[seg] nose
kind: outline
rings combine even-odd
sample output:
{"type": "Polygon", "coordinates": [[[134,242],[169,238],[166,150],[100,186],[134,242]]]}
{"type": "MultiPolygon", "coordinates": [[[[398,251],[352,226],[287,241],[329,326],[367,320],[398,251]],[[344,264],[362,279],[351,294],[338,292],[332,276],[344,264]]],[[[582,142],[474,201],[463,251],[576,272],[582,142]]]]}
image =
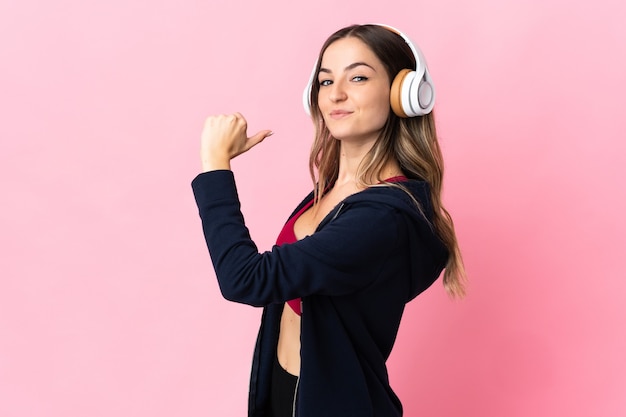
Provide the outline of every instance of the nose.
{"type": "Polygon", "coordinates": [[[330,100],[335,103],[340,102],[346,99],[347,95],[344,87],[342,82],[338,80],[337,80],[330,86],[331,90],[329,96],[330,100]]]}

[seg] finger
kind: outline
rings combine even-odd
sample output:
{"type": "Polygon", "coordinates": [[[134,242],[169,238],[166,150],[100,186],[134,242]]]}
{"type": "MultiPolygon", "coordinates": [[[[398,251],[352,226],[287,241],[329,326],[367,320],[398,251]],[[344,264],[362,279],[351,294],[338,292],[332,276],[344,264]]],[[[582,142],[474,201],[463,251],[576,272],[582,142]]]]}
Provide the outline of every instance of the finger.
{"type": "Polygon", "coordinates": [[[269,130],[262,130],[247,139],[247,149],[249,149],[263,141],[266,138],[272,135],[273,135],[273,131],[269,130]]]}
{"type": "Polygon", "coordinates": [[[238,125],[242,127],[244,131],[247,129],[247,121],[243,115],[239,112],[236,112],[231,115],[231,116],[238,125]]]}

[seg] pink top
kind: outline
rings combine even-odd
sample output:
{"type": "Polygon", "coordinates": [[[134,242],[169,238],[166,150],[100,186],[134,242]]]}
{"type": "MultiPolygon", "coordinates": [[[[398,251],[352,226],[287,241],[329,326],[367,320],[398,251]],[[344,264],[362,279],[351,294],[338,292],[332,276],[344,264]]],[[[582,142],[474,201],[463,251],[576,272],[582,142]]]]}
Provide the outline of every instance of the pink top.
{"type": "MultiPolygon", "coordinates": [[[[277,237],[276,245],[280,246],[284,244],[294,243],[298,240],[294,231],[294,225],[298,218],[313,204],[313,200],[309,201],[304,207],[288,220],[277,237]]],[[[293,310],[296,314],[301,315],[301,298],[297,298],[292,300],[287,301],[287,303],[293,310]]],[[[387,179],[386,181],[391,182],[399,182],[408,179],[404,176],[398,176],[387,179]]]]}
{"type": "MultiPolygon", "coordinates": [[[[295,236],[294,227],[296,220],[313,204],[313,199],[300,210],[293,216],[289,219],[282,229],[277,239],[276,243],[279,247],[284,244],[293,243],[299,239],[295,236]]],[[[298,298],[293,300],[289,300],[287,303],[293,310],[296,314],[301,315],[301,300],[302,299],[298,298]]]]}

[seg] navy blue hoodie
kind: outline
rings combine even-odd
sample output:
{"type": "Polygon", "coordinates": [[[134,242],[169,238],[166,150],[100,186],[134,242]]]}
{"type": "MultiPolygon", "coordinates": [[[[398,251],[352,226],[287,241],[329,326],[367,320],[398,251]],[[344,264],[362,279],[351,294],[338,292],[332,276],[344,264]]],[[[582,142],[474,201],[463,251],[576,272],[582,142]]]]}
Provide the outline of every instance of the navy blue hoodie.
{"type": "MultiPolygon", "coordinates": [[[[281,313],[286,300],[302,297],[301,342],[301,366],[296,395],[295,417],[393,417],[402,415],[402,405],[389,385],[386,364],[396,337],[405,304],[430,286],[437,278],[446,264],[448,253],[430,223],[432,212],[428,183],[412,179],[401,183],[421,205],[420,211],[405,191],[389,186],[372,187],[348,197],[331,211],[313,234],[294,243],[273,247],[271,251],[260,253],[250,237],[242,216],[233,173],[224,169],[198,175],[192,183],[205,237],[222,294],[226,299],[264,308],[252,364],[248,415],[255,417],[268,416],[271,370],[276,351],[281,313]]],[[[311,193],[294,212],[312,199],[311,193]]]]}

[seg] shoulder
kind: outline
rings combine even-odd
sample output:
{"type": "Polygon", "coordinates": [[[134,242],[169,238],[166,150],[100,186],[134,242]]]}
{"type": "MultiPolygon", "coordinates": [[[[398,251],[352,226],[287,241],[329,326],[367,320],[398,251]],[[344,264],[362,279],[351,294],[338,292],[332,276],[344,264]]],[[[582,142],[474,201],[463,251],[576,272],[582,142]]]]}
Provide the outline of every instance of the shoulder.
{"type": "Polygon", "coordinates": [[[363,191],[348,198],[346,202],[358,204],[369,203],[376,203],[384,206],[388,206],[410,215],[418,215],[429,222],[432,217],[432,207],[429,184],[425,181],[417,180],[408,180],[389,185],[382,185],[372,186],[363,191]]]}

